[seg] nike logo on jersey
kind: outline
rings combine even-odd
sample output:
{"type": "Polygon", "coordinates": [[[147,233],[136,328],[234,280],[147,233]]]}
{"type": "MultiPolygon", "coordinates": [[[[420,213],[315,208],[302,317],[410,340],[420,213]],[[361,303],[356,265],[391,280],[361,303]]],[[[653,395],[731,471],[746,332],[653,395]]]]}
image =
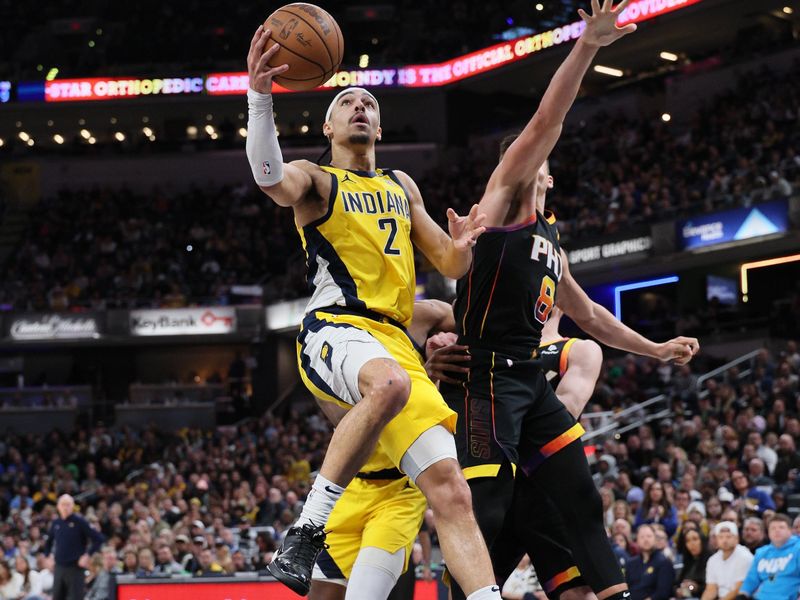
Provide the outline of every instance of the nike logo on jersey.
{"type": "Polygon", "coordinates": [[[491,591],[494,592],[499,592],[500,590],[501,589],[497,586],[492,586],[491,591]]]}
{"type": "Polygon", "coordinates": [[[539,235],[534,235],[531,255],[531,259],[538,262],[544,257],[546,261],[546,265],[556,276],[557,280],[560,280],[562,276],[562,262],[560,254],[552,242],[546,238],[539,235]]]}

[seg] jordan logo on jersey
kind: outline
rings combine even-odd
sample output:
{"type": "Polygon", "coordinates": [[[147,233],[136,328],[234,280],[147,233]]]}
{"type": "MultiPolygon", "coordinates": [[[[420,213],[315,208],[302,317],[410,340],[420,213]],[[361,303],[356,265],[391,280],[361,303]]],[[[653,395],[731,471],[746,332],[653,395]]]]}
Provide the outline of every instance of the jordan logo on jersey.
{"type": "Polygon", "coordinates": [[[547,268],[553,272],[559,281],[562,276],[562,261],[559,252],[551,241],[544,237],[538,235],[534,235],[531,255],[531,259],[540,262],[544,256],[547,268]]]}

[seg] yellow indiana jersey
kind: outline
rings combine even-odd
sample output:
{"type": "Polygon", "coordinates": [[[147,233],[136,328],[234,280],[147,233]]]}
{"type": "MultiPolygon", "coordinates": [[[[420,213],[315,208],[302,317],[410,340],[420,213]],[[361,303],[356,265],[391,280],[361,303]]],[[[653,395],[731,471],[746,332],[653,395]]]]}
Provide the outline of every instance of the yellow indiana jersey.
{"type": "Polygon", "coordinates": [[[411,322],[415,292],[415,274],[413,250],[411,240],[411,215],[408,195],[393,172],[380,170],[370,172],[321,167],[331,175],[332,186],[327,214],[304,227],[298,227],[307,258],[308,280],[313,294],[306,312],[334,306],[373,310],[406,326],[411,322]]]}

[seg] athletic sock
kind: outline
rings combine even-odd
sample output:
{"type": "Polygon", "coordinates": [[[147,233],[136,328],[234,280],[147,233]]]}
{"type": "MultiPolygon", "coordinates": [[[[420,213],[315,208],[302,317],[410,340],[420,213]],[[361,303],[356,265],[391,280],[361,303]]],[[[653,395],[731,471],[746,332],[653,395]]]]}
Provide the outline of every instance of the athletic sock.
{"type": "Polygon", "coordinates": [[[500,589],[498,585],[492,585],[477,590],[468,596],[466,600],[501,600],[500,589]]]}
{"type": "Polygon", "coordinates": [[[301,514],[294,526],[301,526],[305,524],[310,523],[316,526],[325,525],[332,510],[344,491],[344,488],[328,480],[320,474],[316,478],[308,495],[301,514]]]}

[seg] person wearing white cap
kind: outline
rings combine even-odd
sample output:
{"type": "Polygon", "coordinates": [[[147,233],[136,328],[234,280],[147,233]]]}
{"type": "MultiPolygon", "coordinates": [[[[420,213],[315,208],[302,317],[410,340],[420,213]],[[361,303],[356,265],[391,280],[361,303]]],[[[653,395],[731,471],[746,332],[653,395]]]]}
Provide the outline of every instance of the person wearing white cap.
{"type": "MultiPolygon", "coordinates": [[[[273,576],[302,596],[309,592],[314,562],[325,545],[325,525],[337,501],[380,443],[393,468],[401,470],[424,494],[436,514],[437,528],[449,569],[471,600],[500,599],[491,563],[473,511],[469,487],[458,464],[454,438],[455,414],[445,403],[435,385],[431,382],[405,329],[411,322],[416,291],[414,245],[441,274],[457,280],[468,272],[476,239],[485,230],[476,204],[466,217],[447,210],[449,236],[427,213],[417,185],[406,173],[376,168],[375,146],[382,136],[380,107],[374,95],[361,87],[342,90],[331,102],[321,131],[331,144],[330,167],[303,161],[284,162],[278,141],[271,96],[273,77],[288,70],[288,64],[270,68],[269,62],[281,46],[276,43],[267,48],[271,33],[260,25],[252,39],[247,60],[249,73],[247,157],[257,186],[279,206],[290,207],[307,256],[309,287],[313,290],[297,343],[301,378],[337,427],[298,521],[290,528],[268,568],[273,576]]],[[[377,571],[393,570],[397,556],[380,556],[377,571]]],[[[364,598],[381,595],[361,584],[355,587],[364,598]]]]}
{"type": "Polygon", "coordinates": [[[722,521],[715,526],[713,532],[719,549],[709,560],[706,567],[706,587],[700,600],[731,600],[735,598],[753,560],[753,556],[747,548],[739,544],[739,534],[737,525],[730,521],[722,521]]]}

